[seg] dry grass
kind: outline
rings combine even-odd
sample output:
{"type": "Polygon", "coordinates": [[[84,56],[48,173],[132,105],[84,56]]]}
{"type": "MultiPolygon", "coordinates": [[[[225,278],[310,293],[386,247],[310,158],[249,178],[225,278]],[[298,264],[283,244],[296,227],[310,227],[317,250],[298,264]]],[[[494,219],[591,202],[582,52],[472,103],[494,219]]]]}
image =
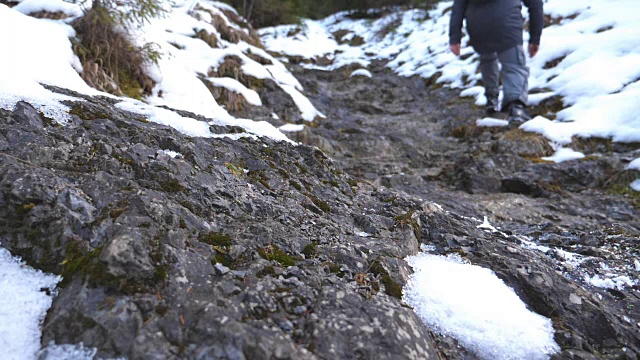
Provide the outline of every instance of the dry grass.
{"type": "Polygon", "coordinates": [[[225,57],[224,61],[217,69],[211,68],[207,75],[210,77],[227,77],[232,78],[238,81],[248,88],[257,91],[263,88],[264,84],[263,80],[247,75],[241,69],[243,62],[241,58],[237,56],[232,55],[225,57]]]}
{"type": "Polygon", "coordinates": [[[540,102],[540,104],[535,106],[529,106],[530,114],[534,117],[539,115],[554,120],[556,117],[557,113],[564,109],[565,106],[560,96],[556,95],[557,96],[552,96],[540,102]]]}
{"type": "Polygon", "coordinates": [[[208,33],[206,30],[202,29],[198,31],[194,34],[193,38],[199,39],[203,41],[212,48],[218,48],[219,42],[219,41],[218,37],[214,34],[208,33]]]}
{"type": "MultiPolygon", "coordinates": [[[[236,44],[242,41],[260,48],[264,48],[257,33],[253,29],[253,28],[234,13],[230,11],[223,10],[223,13],[230,22],[240,25],[241,29],[237,29],[229,25],[221,15],[199,6],[195,10],[208,13],[211,17],[211,23],[220,35],[221,39],[236,44]]],[[[201,19],[198,15],[196,18],[201,19]]]]}
{"type": "Polygon", "coordinates": [[[80,76],[91,86],[97,89],[121,96],[125,95],[134,98],[139,98],[145,94],[150,94],[152,89],[155,84],[151,78],[144,73],[143,69],[148,60],[148,52],[144,49],[134,46],[125,33],[117,29],[115,22],[106,8],[94,6],[86,12],[84,16],[74,21],[72,24],[78,36],[73,45],[74,52],[78,55],[85,70],[80,76]]]}
{"type": "Polygon", "coordinates": [[[62,12],[55,12],[39,11],[37,12],[29,13],[28,15],[35,18],[43,19],[58,20],[65,19],[69,17],[68,15],[62,12]]]}

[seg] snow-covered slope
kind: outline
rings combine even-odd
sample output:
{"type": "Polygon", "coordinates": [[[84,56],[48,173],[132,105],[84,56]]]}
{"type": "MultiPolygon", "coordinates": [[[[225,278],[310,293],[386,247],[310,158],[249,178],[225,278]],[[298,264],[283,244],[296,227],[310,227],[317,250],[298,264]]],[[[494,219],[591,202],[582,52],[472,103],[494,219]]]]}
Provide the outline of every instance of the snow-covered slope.
{"type": "MultiPolygon", "coordinates": [[[[240,72],[245,76],[261,80],[271,80],[287,93],[299,107],[303,119],[310,121],[322,116],[304,95],[302,86],[282,63],[258,46],[259,42],[250,45],[250,31],[238,25],[228,15],[240,19],[232,8],[220,2],[203,0],[197,1],[165,1],[165,16],[155,19],[134,30],[134,36],[139,45],[154,43],[161,56],[158,64],[151,65],[147,71],[156,83],[152,95],[141,102],[119,97],[122,108],[147,115],[149,119],[187,132],[192,136],[217,136],[210,132],[207,123],[200,122],[157,107],[162,105],[211,118],[210,124],[239,126],[245,128],[248,133],[234,136],[266,136],[279,140],[287,140],[286,136],[268,123],[234,118],[215,99],[205,82],[214,87],[220,87],[244,97],[248,104],[260,107],[262,103],[257,93],[234,79],[209,75],[216,72],[229,56],[241,62],[240,72]],[[230,34],[238,38],[224,40],[230,34]],[[213,39],[207,44],[206,38],[213,39]]],[[[22,0],[12,9],[0,3],[0,47],[5,55],[0,58],[0,107],[11,108],[22,99],[39,106],[45,115],[63,122],[68,118],[68,109],[58,101],[68,98],[47,90],[42,84],[54,85],[90,95],[106,95],[88,87],[78,74],[83,70],[78,58],[73,54],[70,39],[76,34],[69,23],[82,13],[80,6],[60,0],[22,0]],[[54,21],[25,16],[43,11],[65,14],[66,18],[54,21]]]]}
{"type": "MultiPolygon", "coordinates": [[[[523,125],[521,129],[541,133],[552,141],[560,153],[549,160],[559,161],[577,158],[581,156],[562,147],[571,143],[573,136],[610,138],[618,142],[640,142],[640,64],[640,25],[637,15],[640,10],[640,2],[633,0],[545,0],[545,10],[549,24],[544,30],[539,54],[528,62],[531,68],[530,86],[532,106],[559,98],[562,110],[556,113],[548,112],[523,125]]],[[[320,21],[305,20],[301,26],[293,25],[261,29],[262,40],[270,50],[306,59],[305,67],[330,70],[354,63],[366,67],[375,59],[387,60],[389,68],[403,76],[418,75],[461,90],[461,96],[474,96],[478,105],[486,103],[477,69],[478,57],[468,45],[468,37],[464,37],[462,57],[458,58],[448,51],[449,11],[453,2],[444,0],[429,12],[418,10],[392,12],[374,21],[350,19],[347,13],[336,14],[320,21]],[[329,59],[330,65],[318,65],[320,58],[329,59]]],[[[634,183],[635,189],[640,190],[640,184],[634,183]]]]}

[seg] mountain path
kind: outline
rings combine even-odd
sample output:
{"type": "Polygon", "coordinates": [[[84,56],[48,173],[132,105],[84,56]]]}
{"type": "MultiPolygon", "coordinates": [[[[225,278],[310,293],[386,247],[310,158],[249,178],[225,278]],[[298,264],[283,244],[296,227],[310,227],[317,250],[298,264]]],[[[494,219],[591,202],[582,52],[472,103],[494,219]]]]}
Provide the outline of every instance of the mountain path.
{"type": "MultiPolygon", "coordinates": [[[[618,144],[605,140],[575,140],[571,147],[585,153],[586,159],[555,164],[541,159],[554,153],[548,140],[539,135],[512,128],[483,128],[475,126],[475,120],[484,117],[483,109],[474,105],[472,98],[460,98],[459,91],[444,87],[430,79],[398,77],[379,62],[370,67],[373,77],[349,78],[352,68],[329,72],[298,68],[294,70],[315,106],[328,117],[319,124],[295,135],[295,140],[319,147],[337,161],[344,171],[357,178],[439,204],[448,212],[464,219],[485,217],[505,235],[560,250],[547,251],[546,255],[560,261],[555,270],[573,280],[570,286],[580,285],[603,301],[596,306],[631,324],[640,324],[640,293],[637,285],[620,290],[597,288],[585,284],[585,274],[605,276],[601,262],[614,269],[626,269],[634,275],[630,265],[640,249],[640,197],[628,189],[628,185],[636,177],[624,169],[625,163],[638,156],[640,144],[618,144]],[[564,264],[560,249],[583,255],[586,260],[577,267],[564,264]]],[[[482,250],[470,250],[455,239],[437,252],[463,252],[473,263],[491,268],[521,295],[533,310],[553,318],[554,312],[524,293],[528,290],[504,270],[505,264],[487,258],[482,250]]],[[[633,348],[640,342],[637,326],[631,325],[627,333],[633,348]]],[[[557,288],[542,303],[566,302],[557,288]]],[[[605,334],[612,327],[610,322],[597,330],[605,334]]],[[[524,258],[524,268],[537,260],[524,258]]],[[[575,346],[566,344],[566,339],[559,341],[563,348],[575,346]]],[[[554,320],[558,338],[561,325],[554,320]]],[[[586,314],[558,315],[559,317],[572,316],[580,317],[586,314]]],[[[534,108],[532,112],[541,112],[546,109],[534,108]]]]}

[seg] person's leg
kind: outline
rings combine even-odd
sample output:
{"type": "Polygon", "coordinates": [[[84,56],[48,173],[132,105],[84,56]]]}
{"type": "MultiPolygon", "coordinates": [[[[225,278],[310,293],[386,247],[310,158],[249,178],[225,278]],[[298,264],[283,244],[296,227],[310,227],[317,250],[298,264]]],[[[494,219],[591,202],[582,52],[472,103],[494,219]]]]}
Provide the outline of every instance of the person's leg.
{"type": "Polygon", "coordinates": [[[500,70],[498,60],[498,55],[495,53],[487,53],[485,54],[480,54],[480,70],[487,100],[486,113],[491,114],[498,111],[499,88],[500,70]]]}
{"type": "Polygon", "coordinates": [[[502,66],[503,100],[503,110],[507,110],[516,102],[520,102],[523,107],[526,107],[528,103],[528,85],[529,69],[526,65],[526,56],[522,45],[518,45],[505,51],[498,53],[498,58],[502,66]]]}

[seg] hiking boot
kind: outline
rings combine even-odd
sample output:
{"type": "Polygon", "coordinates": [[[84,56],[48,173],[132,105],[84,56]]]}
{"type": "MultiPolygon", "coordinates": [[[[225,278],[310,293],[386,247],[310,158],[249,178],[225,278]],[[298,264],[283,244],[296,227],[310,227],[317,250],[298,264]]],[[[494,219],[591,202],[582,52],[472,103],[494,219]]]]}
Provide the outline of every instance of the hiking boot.
{"type": "Polygon", "coordinates": [[[487,96],[487,103],[485,107],[485,111],[486,115],[493,115],[499,112],[499,100],[497,96],[495,97],[491,97],[487,96]]]}
{"type": "Polygon", "coordinates": [[[509,113],[508,121],[511,123],[522,123],[527,121],[531,119],[531,116],[527,112],[524,105],[520,101],[516,101],[506,105],[509,113]]]}

